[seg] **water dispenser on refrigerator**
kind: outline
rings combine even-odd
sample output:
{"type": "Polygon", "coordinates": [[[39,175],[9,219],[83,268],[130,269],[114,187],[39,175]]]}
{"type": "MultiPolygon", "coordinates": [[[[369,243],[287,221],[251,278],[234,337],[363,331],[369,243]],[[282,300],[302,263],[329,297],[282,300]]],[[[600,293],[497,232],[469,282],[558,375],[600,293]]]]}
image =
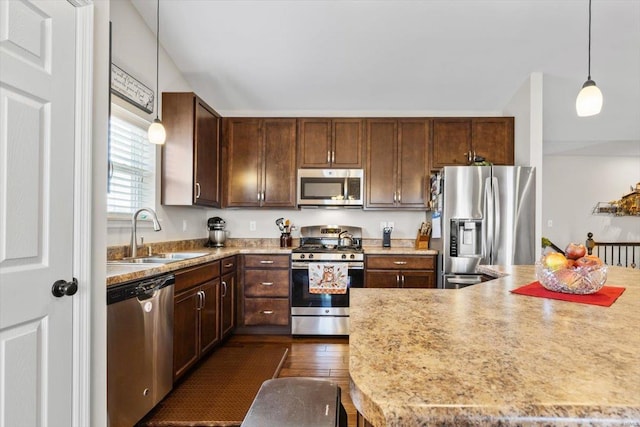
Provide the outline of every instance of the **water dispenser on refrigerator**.
{"type": "Polygon", "coordinates": [[[475,273],[476,268],[483,256],[483,219],[453,218],[450,221],[449,248],[448,255],[451,265],[451,273],[460,274],[470,274],[475,273]]]}

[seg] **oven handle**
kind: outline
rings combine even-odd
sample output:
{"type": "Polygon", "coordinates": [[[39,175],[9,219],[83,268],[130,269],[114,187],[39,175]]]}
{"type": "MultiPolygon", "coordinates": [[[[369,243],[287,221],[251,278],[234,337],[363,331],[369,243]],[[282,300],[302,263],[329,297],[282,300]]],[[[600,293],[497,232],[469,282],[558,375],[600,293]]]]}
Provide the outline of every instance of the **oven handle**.
{"type": "MultiPolygon", "coordinates": [[[[350,262],[340,261],[336,262],[328,261],[324,261],[322,262],[337,264],[347,264],[349,270],[364,270],[364,262],[350,262]]],[[[297,270],[308,269],[310,262],[292,262],[291,267],[293,270],[297,270]]]]}

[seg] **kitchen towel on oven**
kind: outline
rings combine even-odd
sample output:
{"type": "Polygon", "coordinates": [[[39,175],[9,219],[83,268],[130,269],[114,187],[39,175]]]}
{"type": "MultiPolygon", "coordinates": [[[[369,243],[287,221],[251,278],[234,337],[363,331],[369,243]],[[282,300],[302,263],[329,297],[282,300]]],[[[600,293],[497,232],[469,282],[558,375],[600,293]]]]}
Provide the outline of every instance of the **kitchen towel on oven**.
{"type": "Polygon", "coordinates": [[[309,292],[313,294],[346,294],[348,285],[348,264],[344,263],[330,263],[324,262],[322,263],[309,263],[308,269],[309,277],[309,292]]]}

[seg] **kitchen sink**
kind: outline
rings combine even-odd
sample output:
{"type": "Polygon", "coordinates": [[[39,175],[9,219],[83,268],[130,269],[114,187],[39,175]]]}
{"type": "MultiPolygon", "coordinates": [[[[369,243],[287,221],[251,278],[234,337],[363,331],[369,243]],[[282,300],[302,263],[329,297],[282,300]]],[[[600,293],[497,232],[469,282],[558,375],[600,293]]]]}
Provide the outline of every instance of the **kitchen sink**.
{"type": "Polygon", "coordinates": [[[173,259],[156,256],[151,257],[137,258],[124,258],[126,259],[108,261],[108,264],[166,264],[166,263],[178,261],[177,259],[173,259]]]}
{"type": "Polygon", "coordinates": [[[171,252],[167,253],[164,253],[153,255],[152,258],[158,258],[172,260],[176,261],[190,259],[194,258],[208,255],[210,253],[186,252],[171,252]]]}
{"type": "Polygon", "coordinates": [[[159,263],[153,264],[149,263],[145,264],[141,264],[117,262],[113,262],[109,261],[107,264],[106,276],[109,277],[125,274],[133,273],[155,267],[163,266],[166,263],[159,263]]]}
{"type": "Polygon", "coordinates": [[[117,265],[156,264],[163,264],[185,260],[208,255],[208,253],[190,252],[170,252],[168,253],[162,253],[144,257],[128,258],[117,260],[112,260],[108,261],[108,264],[117,265]]]}

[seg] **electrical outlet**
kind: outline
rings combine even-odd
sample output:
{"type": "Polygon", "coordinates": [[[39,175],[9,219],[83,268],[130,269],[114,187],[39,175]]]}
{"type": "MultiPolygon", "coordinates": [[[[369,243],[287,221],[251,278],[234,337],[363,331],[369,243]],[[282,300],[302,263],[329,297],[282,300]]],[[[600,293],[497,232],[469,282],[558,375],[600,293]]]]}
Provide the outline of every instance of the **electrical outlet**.
{"type": "Polygon", "coordinates": [[[383,221],[381,221],[380,224],[380,230],[382,230],[380,231],[385,230],[383,229],[387,227],[387,223],[383,221]]]}
{"type": "Polygon", "coordinates": [[[182,231],[185,232],[187,231],[187,220],[183,220],[182,223],[182,231]]]}
{"type": "Polygon", "coordinates": [[[392,228],[393,230],[394,226],[394,222],[390,221],[391,222],[387,222],[387,227],[392,228]]]}
{"type": "Polygon", "coordinates": [[[249,224],[249,230],[252,231],[256,231],[256,221],[250,221],[249,224]]]}
{"type": "Polygon", "coordinates": [[[547,222],[547,227],[551,228],[552,226],[553,228],[553,222],[550,218],[547,222]]]}

